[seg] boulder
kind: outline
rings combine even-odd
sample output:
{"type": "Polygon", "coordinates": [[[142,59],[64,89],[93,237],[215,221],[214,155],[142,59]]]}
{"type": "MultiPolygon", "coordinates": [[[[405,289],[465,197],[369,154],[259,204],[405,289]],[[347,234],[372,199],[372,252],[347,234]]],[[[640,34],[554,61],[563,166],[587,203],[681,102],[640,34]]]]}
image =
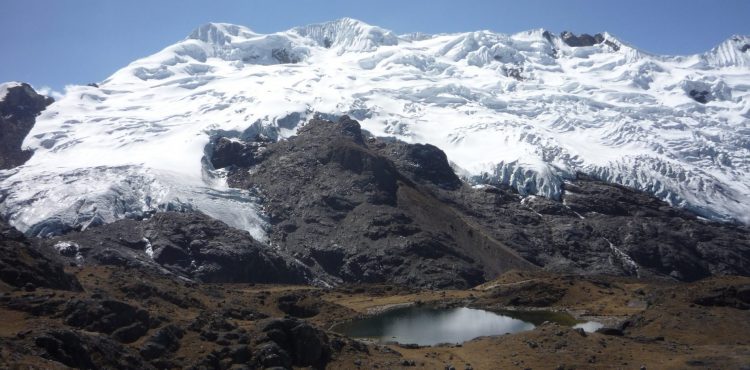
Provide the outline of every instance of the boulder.
{"type": "Polygon", "coordinates": [[[289,367],[292,365],[302,367],[310,366],[317,369],[323,369],[330,359],[332,351],[326,334],[303,321],[292,318],[285,318],[281,319],[269,319],[258,324],[265,337],[260,339],[261,345],[257,347],[255,355],[265,367],[275,366],[289,367]],[[291,363],[286,360],[290,359],[291,363]]]}
{"type": "Polygon", "coordinates": [[[172,324],[170,324],[158,330],[153,336],[148,339],[142,347],[140,352],[143,357],[147,359],[154,359],[176,351],[180,348],[180,340],[184,334],[184,330],[177,326],[172,324]]]}

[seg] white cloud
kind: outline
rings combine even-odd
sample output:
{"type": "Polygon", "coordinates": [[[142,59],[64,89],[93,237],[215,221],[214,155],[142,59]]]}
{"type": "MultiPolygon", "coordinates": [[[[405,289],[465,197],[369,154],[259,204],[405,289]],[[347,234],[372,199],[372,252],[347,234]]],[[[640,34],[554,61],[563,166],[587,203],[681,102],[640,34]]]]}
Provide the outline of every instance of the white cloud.
{"type": "Polygon", "coordinates": [[[42,86],[40,87],[35,89],[38,93],[43,95],[52,97],[53,99],[58,100],[63,97],[63,93],[60,92],[55,90],[48,86],[42,86]]]}

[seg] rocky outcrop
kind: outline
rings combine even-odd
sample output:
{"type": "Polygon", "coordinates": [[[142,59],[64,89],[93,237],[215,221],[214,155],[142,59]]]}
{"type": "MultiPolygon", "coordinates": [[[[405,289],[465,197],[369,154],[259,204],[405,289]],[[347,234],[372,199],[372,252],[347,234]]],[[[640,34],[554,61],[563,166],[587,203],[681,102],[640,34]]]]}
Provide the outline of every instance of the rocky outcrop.
{"type": "Polygon", "coordinates": [[[388,282],[432,287],[451,286],[471,286],[511,269],[542,268],[563,273],[659,276],[690,281],[713,275],[750,274],[750,245],[745,227],[704,221],[645,194],[620,186],[609,184],[581,175],[565,184],[561,202],[539,197],[521,197],[511,189],[488,186],[473,188],[462,182],[453,172],[444,153],[434,146],[372,138],[362,131],[356,122],[345,116],[337,122],[313,120],[299,130],[297,136],[277,143],[245,144],[264,154],[262,160],[248,168],[236,163],[229,173],[229,183],[235,187],[261,189],[272,223],[271,242],[289,251],[318,275],[335,282],[388,282]]]}
{"type": "Polygon", "coordinates": [[[511,193],[490,186],[469,194],[462,200],[464,211],[494,237],[505,242],[529,260],[552,271],[581,274],[607,274],[641,276],[666,276],[680,280],[692,281],[713,275],[750,275],[750,242],[747,238],[748,228],[704,221],[686,211],[677,209],[647,195],[624,187],[605,183],[580,175],[577,179],[565,184],[562,202],[531,196],[518,202],[511,193]]]}
{"type": "Polygon", "coordinates": [[[317,369],[324,369],[331,356],[332,350],[329,344],[329,340],[326,334],[303,321],[291,318],[271,319],[259,323],[263,335],[258,340],[259,345],[256,347],[255,358],[263,368],[280,367],[285,368],[298,367],[311,367],[317,369]]]}
{"type": "Polygon", "coordinates": [[[709,99],[711,99],[711,95],[710,91],[700,90],[690,90],[689,92],[689,96],[696,101],[700,103],[704,104],[708,103],[709,99]]]}
{"type": "Polygon", "coordinates": [[[72,330],[59,329],[49,331],[35,338],[34,342],[36,346],[42,350],[42,357],[61,363],[72,368],[87,369],[108,368],[131,369],[153,369],[153,367],[146,363],[131,350],[108,338],[72,330]]]}
{"type": "Polygon", "coordinates": [[[28,150],[22,150],[22,144],[24,139],[34,125],[36,116],[55,100],[51,98],[37,94],[30,85],[24,83],[8,89],[4,99],[0,98],[0,169],[8,169],[16,167],[26,162],[33,153],[28,150]]]}
{"type": "Polygon", "coordinates": [[[150,317],[147,311],[117,300],[98,300],[94,299],[82,300],[75,299],[68,302],[63,312],[67,325],[93,332],[109,334],[118,341],[125,343],[130,343],[135,341],[147,332],[151,323],[150,317]]]}
{"type": "Polygon", "coordinates": [[[464,185],[452,170],[444,153],[435,146],[380,140],[366,136],[356,121],[344,116],[337,122],[313,120],[300,129],[296,137],[262,146],[265,159],[253,167],[250,176],[246,167],[238,166],[230,172],[229,183],[236,187],[261,189],[272,224],[271,243],[289,251],[319,275],[332,282],[382,282],[435,287],[469,287],[509,269],[526,269],[534,267],[500,242],[465,220],[448,204],[435,197],[435,191],[455,191],[464,185]]]}
{"type": "Polygon", "coordinates": [[[568,31],[564,31],[560,34],[560,38],[569,46],[575,47],[592,46],[604,42],[604,37],[602,34],[598,33],[593,36],[585,33],[578,35],[568,31]]]}
{"type": "Polygon", "coordinates": [[[81,286],[75,277],[65,272],[62,262],[48,256],[39,249],[36,244],[29,240],[19,231],[0,219],[0,280],[12,286],[32,290],[38,287],[44,287],[53,289],[74,290],[80,290],[81,286]]]}
{"type": "Polygon", "coordinates": [[[447,157],[443,151],[433,145],[427,144],[415,144],[393,143],[389,148],[399,169],[406,172],[411,175],[410,178],[418,182],[426,182],[444,189],[453,190],[459,189],[463,184],[450,166],[447,157]]]}
{"type": "Polygon", "coordinates": [[[199,213],[164,212],[155,214],[149,219],[141,221],[124,220],[45,241],[48,247],[73,244],[78,252],[77,258],[63,256],[72,262],[81,261],[85,264],[113,265],[131,267],[143,267],[170,273],[204,282],[303,283],[309,283],[312,279],[309,269],[283,253],[257,242],[249,233],[232,228],[221,222],[199,213]]]}
{"type": "Polygon", "coordinates": [[[750,310],[750,285],[742,285],[738,286],[727,286],[713,289],[698,297],[694,298],[693,303],[703,306],[708,306],[731,307],[744,310],[750,310]]]}
{"type": "Polygon", "coordinates": [[[317,316],[320,312],[319,306],[323,303],[314,297],[302,295],[297,293],[293,294],[284,295],[278,298],[278,309],[288,315],[300,318],[307,318],[317,316]]]}
{"type": "MultiPolygon", "coordinates": [[[[583,47],[592,46],[600,44],[603,44],[615,51],[619,51],[621,46],[616,42],[606,39],[604,35],[600,33],[595,34],[593,36],[585,33],[578,35],[568,31],[564,31],[559,35],[562,41],[569,46],[574,47],[583,47]]],[[[550,42],[551,38],[547,38],[550,42]]]]}
{"type": "Polygon", "coordinates": [[[164,356],[165,354],[174,352],[178,350],[180,346],[180,340],[184,334],[184,330],[177,326],[170,324],[158,330],[153,336],[149,338],[143,346],[140,352],[143,357],[149,360],[164,356]]]}
{"type": "Polygon", "coordinates": [[[218,137],[213,140],[210,149],[209,159],[212,165],[215,169],[219,169],[231,166],[249,167],[260,161],[263,155],[262,148],[264,144],[271,141],[260,135],[256,135],[253,142],[247,142],[236,139],[232,139],[224,137],[218,137]]]}

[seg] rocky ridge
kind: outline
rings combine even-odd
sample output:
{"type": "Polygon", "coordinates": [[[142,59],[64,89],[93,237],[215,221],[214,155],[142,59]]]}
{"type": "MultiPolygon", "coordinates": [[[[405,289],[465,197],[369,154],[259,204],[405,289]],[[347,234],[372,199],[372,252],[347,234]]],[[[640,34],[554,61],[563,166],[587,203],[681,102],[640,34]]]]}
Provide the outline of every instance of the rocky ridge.
{"type": "Polygon", "coordinates": [[[39,95],[29,84],[23,83],[5,89],[5,95],[0,97],[0,170],[11,169],[24,163],[32,156],[33,152],[27,149],[22,149],[23,140],[33,127],[37,116],[55,100],[50,97],[39,95]]]}
{"type": "MultiPolygon", "coordinates": [[[[660,276],[690,281],[713,275],[747,275],[750,271],[750,242],[746,228],[702,220],[686,211],[676,209],[657,199],[621,186],[604,183],[581,174],[565,184],[561,202],[533,196],[522,197],[513,189],[501,186],[469,186],[455,174],[444,152],[429,144],[411,144],[373,137],[362,131],[357,121],[345,116],[336,122],[314,119],[301,128],[296,136],[274,143],[264,139],[250,140],[233,139],[233,155],[221,145],[212,146],[227,170],[230,185],[261,191],[271,223],[271,243],[288,251],[314,271],[336,282],[386,282],[438,287],[448,286],[459,287],[472,286],[512,269],[545,269],[562,273],[643,276],[660,276]]],[[[229,140],[217,136],[217,143],[229,140]]]]}

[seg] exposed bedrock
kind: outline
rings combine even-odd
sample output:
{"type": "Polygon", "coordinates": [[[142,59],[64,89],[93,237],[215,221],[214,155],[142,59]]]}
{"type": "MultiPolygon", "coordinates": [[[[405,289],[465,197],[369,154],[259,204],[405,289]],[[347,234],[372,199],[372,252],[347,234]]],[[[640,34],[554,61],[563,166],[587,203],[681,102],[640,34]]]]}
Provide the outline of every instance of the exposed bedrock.
{"type": "Polygon", "coordinates": [[[156,214],[146,221],[123,220],[50,239],[44,241],[48,248],[57,250],[71,263],[95,265],[112,265],[126,267],[143,267],[209,283],[311,283],[313,278],[308,268],[282,252],[269,247],[253,239],[249,233],[232,228],[221,222],[199,213],[164,212],[156,214]],[[67,252],[67,248],[73,248],[75,252],[67,252]]]}
{"type": "Polygon", "coordinates": [[[253,165],[244,165],[241,157],[230,166],[229,184],[236,187],[260,189],[272,224],[271,243],[291,253],[320,276],[332,282],[387,282],[432,287],[465,287],[490,279],[507,270],[541,268],[568,273],[671,277],[682,280],[692,280],[716,274],[748,274],[750,270],[750,245],[746,228],[704,221],[644,194],[619,186],[604,183],[581,175],[565,185],[561,202],[534,196],[523,198],[511,189],[489,186],[474,188],[462,182],[452,170],[444,153],[434,146],[373,138],[362,131],[356,121],[344,116],[337,122],[314,119],[302,127],[296,136],[277,142],[242,142],[251,152],[244,157],[263,158],[253,165]]]}
{"type": "Polygon", "coordinates": [[[8,88],[5,97],[0,100],[0,170],[14,168],[24,163],[32,156],[33,152],[29,150],[22,150],[22,144],[24,139],[34,125],[36,116],[55,100],[39,94],[28,84],[23,83],[19,85],[8,88]]]}
{"type": "Polygon", "coordinates": [[[38,247],[35,240],[29,240],[21,233],[0,219],[0,281],[11,286],[32,290],[41,287],[76,291],[81,290],[81,286],[75,277],[65,272],[63,263],[45,249],[38,247]]]}

